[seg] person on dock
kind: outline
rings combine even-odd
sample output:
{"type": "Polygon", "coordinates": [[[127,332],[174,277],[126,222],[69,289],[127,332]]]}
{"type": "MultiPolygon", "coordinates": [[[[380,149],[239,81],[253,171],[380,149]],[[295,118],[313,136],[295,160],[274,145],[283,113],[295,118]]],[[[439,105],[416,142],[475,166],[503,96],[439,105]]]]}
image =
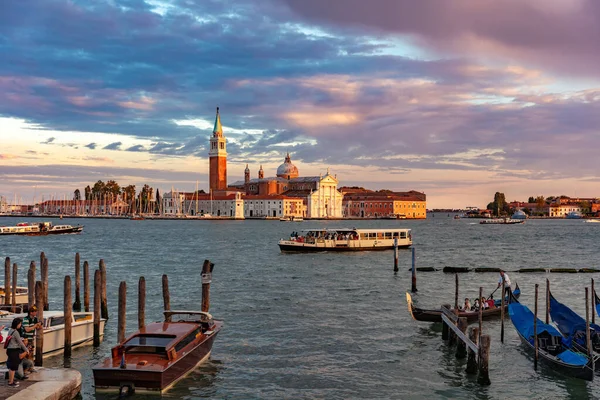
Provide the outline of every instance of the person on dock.
{"type": "Polygon", "coordinates": [[[499,271],[500,275],[498,283],[498,288],[502,285],[502,281],[504,277],[505,284],[505,288],[510,288],[511,286],[511,282],[509,277],[508,274],[506,274],[504,270],[501,270],[499,271]]]}
{"type": "MultiPolygon", "coordinates": [[[[34,304],[27,312],[27,316],[23,318],[22,327],[20,331],[21,336],[24,340],[24,342],[28,348],[30,355],[33,355],[33,348],[35,340],[34,336],[37,329],[42,329],[42,324],[38,321],[37,314],[37,308],[34,304]]],[[[35,372],[33,360],[28,357],[28,358],[23,359],[22,370],[19,367],[19,376],[21,380],[24,375],[23,372],[35,372]]]]}
{"type": "Polygon", "coordinates": [[[29,353],[27,348],[23,342],[19,333],[22,323],[21,318],[16,318],[12,321],[11,328],[8,333],[8,342],[6,346],[7,358],[7,363],[9,368],[8,381],[8,387],[17,387],[19,386],[18,382],[14,382],[15,374],[21,363],[22,356],[26,355],[29,353]]]}

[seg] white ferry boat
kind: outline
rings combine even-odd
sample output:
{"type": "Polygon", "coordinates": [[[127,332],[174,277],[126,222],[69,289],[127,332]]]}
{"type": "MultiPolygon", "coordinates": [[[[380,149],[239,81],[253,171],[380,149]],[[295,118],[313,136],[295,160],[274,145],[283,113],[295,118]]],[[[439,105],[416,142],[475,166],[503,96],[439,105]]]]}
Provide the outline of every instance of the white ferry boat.
{"type": "MultiPolygon", "coordinates": [[[[44,319],[43,323],[44,329],[43,343],[44,357],[63,350],[64,346],[64,312],[60,311],[44,311],[44,319]]],[[[93,312],[72,312],[72,345],[73,347],[89,343],[93,338],[93,312]]],[[[28,314],[14,314],[6,313],[0,316],[0,326],[5,326],[0,333],[4,341],[7,337],[12,320],[17,317],[23,318],[28,314]]],[[[106,319],[100,319],[100,332],[101,338],[104,334],[106,319]]],[[[5,363],[7,358],[5,351],[0,351],[0,363],[5,363]]]]}
{"type": "Polygon", "coordinates": [[[36,236],[54,234],[74,234],[81,233],[83,229],[83,225],[77,225],[75,226],[63,224],[59,225],[54,225],[50,222],[33,223],[23,222],[24,223],[19,223],[15,226],[4,226],[0,227],[0,235],[21,235],[36,236]]]}
{"type": "Polygon", "coordinates": [[[300,231],[300,234],[295,232],[289,239],[281,239],[278,244],[282,252],[308,252],[331,251],[356,251],[379,250],[388,250],[394,248],[394,239],[397,239],[399,248],[409,248],[412,244],[412,238],[411,229],[358,229],[354,228],[350,229],[343,228],[333,229],[309,229],[300,231]]]}
{"type": "Polygon", "coordinates": [[[521,224],[525,222],[525,219],[521,219],[501,218],[495,218],[493,219],[488,219],[480,221],[480,224],[521,224]]]}

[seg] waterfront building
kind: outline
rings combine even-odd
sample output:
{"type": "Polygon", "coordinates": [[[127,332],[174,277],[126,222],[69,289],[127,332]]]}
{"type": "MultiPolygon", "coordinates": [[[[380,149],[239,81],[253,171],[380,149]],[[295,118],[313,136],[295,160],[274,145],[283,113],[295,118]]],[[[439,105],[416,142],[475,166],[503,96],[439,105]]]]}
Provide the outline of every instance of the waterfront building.
{"type": "Polygon", "coordinates": [[[306,207],[302,198],[283,196],[285,195],[246,195],[244,198],[244,218],[263,218],[268,217],[272,218],[293,217],[306,217],[306,207]]]}
{"type": "Polygon", "coordinates": [[[237,192],[231,193],[222,193],[212,194],[188,192],[178,192],[173,190],[163,194],[162,201],[163,213],[167,216],[178,216],[182,217],[189,216],[199,216],[226,217],[240,219],[244,219],[244,203],[242,197],[242,193],[237,192]]]}
{"type": "Polygon", "coordinates": [[[581,213],[581,207],[577,204],[561,204],[560,202],[551,204],[549,206],[549,217],[566,217],[567,214],[572,213],[581,213]]]}
{"type": "Polygon", "coordinates": [[[344,193],[343,204],[343,216],[348,217],[371,218],[382,218],[389,217],[417,219],[426,219],[426,194],[415,191],[403,192],[381,191],[377,192],[365,189],[349,189],[341,188],[344,193]]]}

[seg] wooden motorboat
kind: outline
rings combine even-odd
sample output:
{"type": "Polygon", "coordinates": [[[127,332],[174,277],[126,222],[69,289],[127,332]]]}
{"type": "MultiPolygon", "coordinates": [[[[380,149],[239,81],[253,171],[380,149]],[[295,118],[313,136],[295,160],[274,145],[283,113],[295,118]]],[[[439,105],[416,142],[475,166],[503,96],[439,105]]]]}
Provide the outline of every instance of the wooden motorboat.
{"type": "Polygon", "coordinates": [[[198,311],[165,311],[165,322],[150,323],[127,338],[120,344],[112,348],[111,356],[93,368],[96,391],[102,392],[106,391],[123,393],[155,392],[164,392],[210,356],[214,339],[222,327],[222,322],[214,320],[209,313],[198,311]]]}
{"type": "Polygon", "coordinates": [[[64,224],[54,225],[50,222],[32,223],[24,222],[22,223],[18,223],[16,226],[0,227],[0,236],[5,235],[41,236],[53,234],[77,234],[83,232],[83,226],[79,225],[73,226],[64,224]]]}
{"type": "Polygon", "coordinates": [[[394,228],[372,229],[320,228],[322,229],[309,229],[300,231],[300,233],[287,239],[281,239],[278,244],[282,252],[313,252],[336,251],[359,251],[388,250],[393,249],[395,240],[397,240],[398,248],[409,248],[412,244],[412,236],[411,229],[398,229],[394,228]]]}
{"type": "MultiPolygon", "coordinates": [[[[406,293],[406,296],[408,305],[408,309],[413,319],[418,321],[433,322],[443,322],[441,317],[442,313],[441,309],[422,309],[415,306],[409,293],[406,293]]],[[[482,309],[482,318],[487,319],[500,316],[501,314],[501,300],[495,300],[494,308],[482,309]]],[[[459,317],[466,317],[468,322],[474,322],[478,320],[479,315],[478,311],[461,311],[459,313],[459,317]]],[[[521,292],[517,283],[513,295],[517,298],[519,297],[521,292]]],[[[505,311],[507,310],[508,302],[508,298],[506,298],[505,311]]]]}
{"type": "MultiPolygon", "coordinates": [[[[64,312],[60,311],[44,311],[44,319],[43,323],[44,329],[44,338],[43,353],[45,357],[61,351],[64,347],[64,312]]],[[[93,337],[93,312],[72,312],[72,346],[83,345],[92,341],[93,337]]],[[[0,333],[4,339],[6,339],[12,320],[17,317],[23,318],[28,314],[16,314],[6,313],[0,316],[0,325],[6,326],[0,333]]],[[[103,336],[106,319],[101,319],[100,324],[100,335],[103,336]]],[[[6,362],[6,352],[0,351],[0,363],[6,362]]]]}
{"type": "MultiPolygon", "coordinates": [[[[28,303],[28,288],[26,287],[17,286],[16,291],[16,296],[15,300],[16,304],[21,304],[28,303]]],[[[7,295],[10,299],[9,303],[12,303],[12,288],[9,288],[8,293],[5,292],[4,286],[0,286],[0,304],[5,304],[7,295]]]]}
{"type": "MultiPolygon", "coordinates": [[[[563,342],[563,337],[557,329],[550,325],[543,323],[538,317],[536,322],[537,328],[538,353],[540,359],[548,364],[552,369],[567,375],[586,380],[593,381],[595,358],[571,349],[563,342]]],[[[512,322],[521,340],[530,351],[535,351],[535,346],[534,323],[535,317],[529,308],[521,304],[514,297],[509,304],[509,314],[512,322]]]]}

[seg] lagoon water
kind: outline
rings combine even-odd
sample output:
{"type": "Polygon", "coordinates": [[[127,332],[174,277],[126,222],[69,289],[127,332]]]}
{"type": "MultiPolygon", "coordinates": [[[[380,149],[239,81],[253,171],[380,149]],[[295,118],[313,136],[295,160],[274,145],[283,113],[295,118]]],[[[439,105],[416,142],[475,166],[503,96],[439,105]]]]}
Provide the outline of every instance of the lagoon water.
{"type": "MultiPolygon", "coordinates": [[[[83,373],[82,398],[115,398],[94,394],[91,366],[108,355],[116,340],[118,282],[126,280],[128,292],[127,333],[137,328],[137,283],[140,276],[146,277],[147,296],[146,321],[162,320],[161,276],[168,273],[172,308],[199,309],[201,298],[200,269],[205,258],[214,262],[210,312],[225,325],[215,342],[211,359],[163,396],[175,399],[418,399],[593,398],[600,388],[598,381],[591,383],[563,377],[542,366],[537,373],[508,318],[504,344],[500,344],[500,321],[484,322],[484,332],[492,336],[490,363],[491,386],[483,387],[464,373],[466,360],[456,360],[452,351],[441,340],[441,325],[413,321],[407,311],[405,292],[410,289],[411,250],[400,252],[400,273],[393,274],[393,252],[280,254],[276,241],[293,231],[313,227],[407,227],[413,229],[417,265],[437,267],[440,271],[419,273],[414,301],[421,307],[435,307],[454,298],[454,275],[441,273],[444,266],[501,267],[509,271],[524,267],[599,267],[600,224],[587,224],[580,220],[529,220],[523,225],[479,225],[476,220],[454,220],[443,212],[422,221],[307,221],[296,223],[273,221],[208,221],[64,219],[64,223],[85,224],[83,235],[0,238],[0,257],[10,256],[19,266],[19,283],[26,285],[26,271],[31,260],[39,261],[40,250],[49,258],[50,309],[62,309],[64,275],[74,276],[74,256],[77,251],[95,269],[101,257],[106,261],[110,318],[102,345],[96,349],[91,346],[76,348],[67,364],[83,373]]],[[[517,280],[523,292],[521,302],[532,307],[535,283],[543,294],[546,278],[550,279],[554,296],[585,316],[584,288],[595,274],[508,273],[513,283],[517,280]]],[[[488,295],[497,285],[497,273],[460,273],[460,297],[475,297],[480,285],[488,295]]],[[[62,367],[64,360],[61,354],[44,360],[44,365],[62,367]]],[[[0,225],[13,225],[21,220],[42,221],[35,218],[0,218],[0,225]]]]}

